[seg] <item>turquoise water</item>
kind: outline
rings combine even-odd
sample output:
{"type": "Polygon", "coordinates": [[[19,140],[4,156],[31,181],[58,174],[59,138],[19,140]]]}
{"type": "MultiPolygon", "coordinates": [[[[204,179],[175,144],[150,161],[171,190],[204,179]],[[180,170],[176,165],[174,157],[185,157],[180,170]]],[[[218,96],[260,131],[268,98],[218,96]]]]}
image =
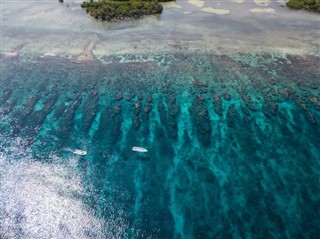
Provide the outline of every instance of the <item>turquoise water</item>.
{"type": "Polygon", "coordinates": [[[1,90],[0,161],[1,179],[0,192],[0,238],[254,238],[316,238],[320,231],[320,96],[320,72],[318,68],[320,57],[311,55],[232,54],[228,55],[197,51],[171,54],[123,55],[103,57],[100,62],[89,62],[78,64],[60,57],[44,58],[2,58],[1,90]],[[144,154],[131,151],[132,146],[141,146],[150,150],[144,154]],[[89,153],[83,157],[72,154],[73,149],[84,149],[89,153]]]}

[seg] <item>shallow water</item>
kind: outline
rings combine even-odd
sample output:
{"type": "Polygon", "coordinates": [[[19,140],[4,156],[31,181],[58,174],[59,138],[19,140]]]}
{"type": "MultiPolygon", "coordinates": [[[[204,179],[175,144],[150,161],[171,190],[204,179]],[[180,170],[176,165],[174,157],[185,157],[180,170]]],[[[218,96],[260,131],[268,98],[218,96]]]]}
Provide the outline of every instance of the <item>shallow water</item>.
{"type": "Polygon", "coordinates": [[[316,33],[319,28],[314,14],[300,12],[296,15],[272,1],[266,7],[274,7],[277,12],[252,15],[249,10],[260,5],[253,2],[205,2],[203,7],[228,8],[231,12],[227,15],[206,14],[199,8],[185,1],[177,1],[174,7],[168,5],[161,16],[120,23],[99,23],[87,18],[76,3],[70,1],[68,6],[52,2],[15,4],[9,1],[3,3],[3,30],[1,63],[0,120],[0,238],[260,238],[316,238],[320,231],[320,127],[320,69],[319,44],[316,33]],[[88,42],[95,42],[94,54],[98,60],[80,61],[76,59],[88,42]],[[134,145],[148,148],[148,153],[138,153],[131,150],[134,145]],[[87,150],[87,156],[79,156],[72,153],[76,149],[87,150]],[[12,15],[18,8],[21,14],[12,15]],[[151,29],[162,26],[157,32],[151,29]],[[281,41],[290,36],[286,43],[281,41]]]}
{"type": "Polygon", "coordinates": [[[45,2],[37,1],[26,1],[17,3],[13,0],[7,0],[2,3],[2,51],[7,52],[14,51],[17,47],[22,46],[21,53],[33,55],[37,54],[53,53],[65,57],[70,57],[80,54],[83,48],[92,40],[98,40],[94,51],[95,55],[100,57],[117,54],[136,54],[172,52],[189,50],[212,51],[224,54],[229,53],[277,51],[287,53],[302,53],[319,54],[320,45],[319,38],[320,29],[318,15],[303,11],[293,11],[281,6],[281,1],[271,1],[262,6],[252,1],[244,1],[240,3],[233,1],[202,1],[203,7],[198,7],[184,0],[178,0],[173,3],[166,3],[162,15],[148,17],[131,21],[107,23],[102,23],[88,17],[77,1],[67,1],[63,4],[58,3],[54,0],[45,2]],[[224,15],[219,15],[201,11],[203,8],[228,9],[231,13],[224,15]],[[249,11],[256,8],[261,9],[274,8],[274,13],[257,13],[249,11]]]}

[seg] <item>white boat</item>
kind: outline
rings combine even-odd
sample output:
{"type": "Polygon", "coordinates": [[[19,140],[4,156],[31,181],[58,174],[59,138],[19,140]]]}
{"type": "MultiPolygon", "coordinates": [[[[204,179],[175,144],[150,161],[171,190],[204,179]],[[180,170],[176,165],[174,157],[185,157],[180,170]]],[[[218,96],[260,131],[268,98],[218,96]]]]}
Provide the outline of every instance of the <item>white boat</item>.
{"type": "Polygon", "coordinates": [[[132,151],[140,152],[144,152],[142,153],[147,152],[149,151],[146,149],[146,148],[134,146],[132,149],[132,151]]]}
{"type": "Polygon", "coordinates": [[[85,156],[87,153],[87,152],[83,150],[75,149],[73,152],[73,153],[81,156],[85,156]]]}

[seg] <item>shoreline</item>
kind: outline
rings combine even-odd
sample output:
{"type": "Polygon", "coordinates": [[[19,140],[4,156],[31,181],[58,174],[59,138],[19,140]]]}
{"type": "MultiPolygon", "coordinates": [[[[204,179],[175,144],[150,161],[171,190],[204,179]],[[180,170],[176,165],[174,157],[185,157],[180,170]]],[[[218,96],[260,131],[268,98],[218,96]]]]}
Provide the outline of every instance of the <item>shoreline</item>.
{"type": "MultiPolygon", "coordinates": [[[[149,54],[144,53],[142,54],[119,54],[105,55],[98,57],[94,55],[88,58],[83,58],[79,55],[71,56],[67,57],[56,55],[52,53],[40,54],[22,54],[8,55],[0,54],[0,59],[2,63],[2,67],[11,67],[8,65],[38,64],[42,65],[42,64],[50,66],[55,65],[61,66],[86,68],[90,69],[102,69],[106,67],[110,69],[120,67],[153,67],[166,69],[176,62],[181,62],[189,64],[188,60],[194,56],[203,57],[210,59],[225,57],[233,59],[237,61],[252,65],[258,64],[258,62],[264,59],[268,59],[269,63],[285,60],[289,58],[296,57],[302,59],[307,58],[314,59],[320,63],[320,54],[314,54],[305,52],[281,51],[272,51],[274,52],[266,51],[245,53],[241,52],[235,53],[227,53],[212,51],[178,51],[174,52],[170,51],[166,52],[161,52],[149,54]],[[182,56],[185,60],[179,60],[182,56]]],[[[206,64],[211,64],[211,60],[209,60],[206,64]]]]}
{"type": "Polygon", "coordinates": [[[88,63],[93,64],[107,64],[112,63],[104,60],[108,58],[119,59],[111,62],[127,63],[134,62],[148,62],[152,61],[156,62],[156,58],[160,56],[167,56],[177,54],[183,54],[187,55],[196,54],[210,54],[219,56],[220,55],[235,56],[244,54],[245,55],[272,55],[276,57],[284,57],[288,55],[309,55],[317,57],[320,57],[320,52],[312,51],[307,51],[302,49],[282,48],[278,49],[272,48],[273,49],[266,48],[259,51],[228,51],[230,52],[215,50],[202,50],[198,49],[190,50],[182,50],[178,49],[175,51],[169,50],[165,51],[135,52],[120,52],[116,54],[106,54],[102,52],[95,52],[95,42],[91,41],[80,54],[60,54],[52,52],[21,52],[14,50],[15,51],[4,52],[0,54],[0,59],[4,62],[15,59],[25,62],[35,61],[40,60],[44,61],[49,60],[61,60],[78,64],[84,64],[88,63]]]}
{"type": "Polygon", "coordinates": [[[79,42],[72,39],[61,39],[60,37],[50,40],[37,38],[37,42],[33,39],[20,40],[10,37],[6,37],[2,40],[11,43],[3,45],[2,51],[2,55],[6,55],[35,57],[47,54],[67,58],[79,58],[79,60],[85,60],[89,59],[94,60],[107,56],[117,55],[134,54],[140,55],[147,54],[164,54],[174,52],[191,52],[210,52],[222,54],[256,53],[258,54],[268,52],[286,54],[312,54],[320,57],[320,44],[316,42],[315,35],[309,35],[297,42],[296,38],[290,38],[285,42],[280,38],[268,39],[255,41],[250,37],[246,37],[249,39],[236,38],[232,36],[224,39],[219,36],[210,37],[205,35],[198,38],[187,35],[179,37],[175,41],[172,35],[167,35],[165,39],[159,42],[159,44],[154,44],[155,39],[151,38],[141,39],[137,37],[129,42],[129,38],[124,41],[113,41],[118,37],[113,35],[111,39],[107,39],[96,33],[92,33],[91,35],[79,36],[79,42]],[[37,43],[40,41],[42,44],[37,43]]]}

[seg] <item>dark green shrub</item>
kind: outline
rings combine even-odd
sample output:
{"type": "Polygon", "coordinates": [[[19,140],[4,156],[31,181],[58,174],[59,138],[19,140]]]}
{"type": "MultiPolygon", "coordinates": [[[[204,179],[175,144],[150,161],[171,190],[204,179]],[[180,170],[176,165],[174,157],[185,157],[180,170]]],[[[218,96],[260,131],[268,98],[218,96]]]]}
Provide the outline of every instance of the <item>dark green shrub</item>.
{"type": "Polygon", "coordinates": [[[320,13],[320,0],[289,0],[286,5],[290,8],[295,9],[303,9],[311,11],[315,11],[320,13]]]}
{"type": "Polygon", "coordinates": [[[97,19],[106,20],[120,19],[127,18],[134,18],[146,15],[157,14],[162,13],[163,9],[162,5],[157,1],[153,0],[154,1],[136,0],[100,0],[97,2],[83,2],[81,5],[82,8],[85,8],[88,14],[97,19]]]}

